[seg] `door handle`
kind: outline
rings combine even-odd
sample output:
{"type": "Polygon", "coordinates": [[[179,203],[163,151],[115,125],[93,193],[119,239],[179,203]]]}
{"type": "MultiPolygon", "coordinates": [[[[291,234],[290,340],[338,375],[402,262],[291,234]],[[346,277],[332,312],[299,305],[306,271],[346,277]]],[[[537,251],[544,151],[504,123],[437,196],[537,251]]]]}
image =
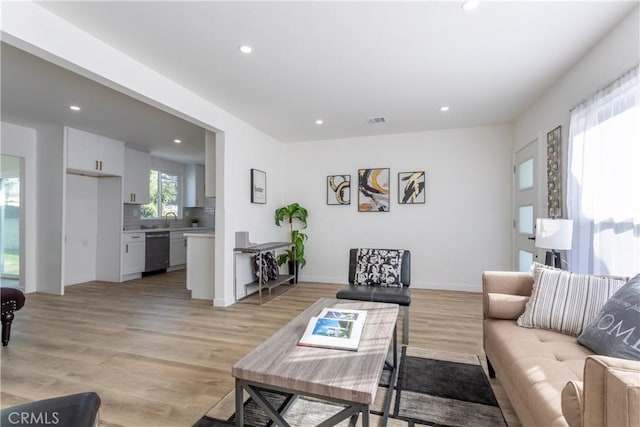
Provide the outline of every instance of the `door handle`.
{"type": "Polygon", "coordinates": [[[534,236],[530,237],[527,237],[528,241],[529,240],[535,241],[536,239],[536,237],[534,236]]]}

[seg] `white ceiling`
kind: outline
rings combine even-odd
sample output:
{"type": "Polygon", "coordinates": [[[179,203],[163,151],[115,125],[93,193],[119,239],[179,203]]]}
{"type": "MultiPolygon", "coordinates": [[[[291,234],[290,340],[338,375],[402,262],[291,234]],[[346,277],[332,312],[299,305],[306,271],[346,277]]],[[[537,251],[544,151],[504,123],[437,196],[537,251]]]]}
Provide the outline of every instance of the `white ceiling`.
{"type": "Polygon", "coordinates": [[[44,124],[65,125],[124,141],[130,146],[150,152],[156,156],[187,163],[204,163],[204,129],[106,87],[6,44],[2,44],[0,52],[1,82],[1,120],[26,126],[37,127],[44,124]],[[69,109],[70,104],[81,106],[81,111],[75,112],[69,109]],[[178,137],[183,142],[178,145],[172,141],[178,137]]]}
{"type": "MultiPolygon", "coordinates": [[[[474,12],[462,12],[459,1],[437,2],[111,2],[40,2],[45,8],[279,140],[290,142],[463,127],[512,122],[632,9],[638,5],[638,0],[626,2],[597,1],[505,2],[483,2],[474,12]],[[385,116],[386,124],[367,125],[368,116],[385,116]],[[251,55],[241,55],[236,48],[247,43],[255,49],[251,55]],[[450,105],[448,113],[439,112],[442,105],[450,105]],[[316,118],[325,120],[322,126],[315,125],[316,118]]],[[[5,96],[5,64],[3,59],[3,105],[5,96]]]]}

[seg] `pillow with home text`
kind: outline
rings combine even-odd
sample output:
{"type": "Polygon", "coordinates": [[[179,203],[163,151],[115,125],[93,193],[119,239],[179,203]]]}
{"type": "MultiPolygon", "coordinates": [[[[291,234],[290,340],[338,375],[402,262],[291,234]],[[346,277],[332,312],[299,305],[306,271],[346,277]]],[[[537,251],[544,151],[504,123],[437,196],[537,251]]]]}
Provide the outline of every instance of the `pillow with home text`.
{"type": "Polygon", "coordinates": [[[596,354],[633,360],[640,360],[640,273],[630,280],[607,301],[593,321],[585,327],[582,333],[578,338],[578,342],[591,350],[596,354]]]}

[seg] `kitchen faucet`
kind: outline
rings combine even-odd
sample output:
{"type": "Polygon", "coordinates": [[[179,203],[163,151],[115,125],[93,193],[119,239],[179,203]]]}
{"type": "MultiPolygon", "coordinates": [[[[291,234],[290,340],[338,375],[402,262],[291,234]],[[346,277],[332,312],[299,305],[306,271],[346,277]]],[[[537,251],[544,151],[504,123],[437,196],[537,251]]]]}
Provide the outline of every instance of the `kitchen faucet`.
{"type": "Polygon", "coordinates": [[[173,215],[176,222],[178,219],[176,213],[172,212],[167,212],[165,215],[165,219],[164,224],[163,224],[165,228],[169,227],[169,223],[168,219],[169,215],[173,215]]]}

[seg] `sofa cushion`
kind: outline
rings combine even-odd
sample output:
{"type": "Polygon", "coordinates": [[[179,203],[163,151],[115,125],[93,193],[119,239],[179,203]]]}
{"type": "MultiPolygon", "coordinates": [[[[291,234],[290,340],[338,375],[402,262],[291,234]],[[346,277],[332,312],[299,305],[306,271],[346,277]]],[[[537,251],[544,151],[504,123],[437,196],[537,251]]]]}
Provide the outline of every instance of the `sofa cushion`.
{"type": "Polygon", "coordinates": [[[529,297],[525,296],[497,293],[487,293],[488,301],[488,309],[487,316],[498,319],[506,319],[515,320],[523,313],[526,303],[529,299],[529,297]]]}
{"type": "Polygon", "coordinates": [[[525,311],[517,320],[517,325],[528,328],[538,328],[551,330],[574,336],[578,336],[586,325],[591,322],[608,299],[625,284],[624,280],[607,277],[572,273],[566,271],[545,266],[535,262],[533,266],[534,282],[531,297],[527,303],[525,311]]]}
{"type": "Polygon", "coordinates": [[[604,305],[596,317],[584,330],[578,338],[578,342],[592,350],[597,354],[633,360],[640,360],[640,274],[638,274],[614,294],[604,305]]]}
{"type": "Polygon", "coordinates": [[[374,249],[358,248],[355,277],[354,284],[359,285],[392,286],[399,287],[403,286],[401,279],[401,275],[403,255],[404,251],[400,250],[374,249]]]}
{"type": "Polygon", "coordinates": [[[508,390],[511,402],[526,402],[526,407],[530,408],[531,422],[524,422],[525,425],[549,426],[562,425],[566,426],[561,406],[561,396],[562,390],[568,381],[581,381],[583,376],[584,359],[593,352],[578,344],[575,337],[544,329],[530,329],[518,327],[515,321],[489,318],[484,321],[485,341],[485,349],[501,381],[506,377],[512,386],[508,390]]]}

